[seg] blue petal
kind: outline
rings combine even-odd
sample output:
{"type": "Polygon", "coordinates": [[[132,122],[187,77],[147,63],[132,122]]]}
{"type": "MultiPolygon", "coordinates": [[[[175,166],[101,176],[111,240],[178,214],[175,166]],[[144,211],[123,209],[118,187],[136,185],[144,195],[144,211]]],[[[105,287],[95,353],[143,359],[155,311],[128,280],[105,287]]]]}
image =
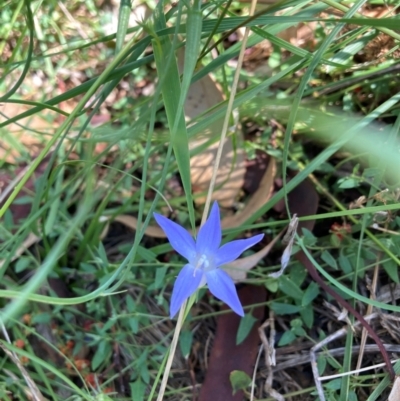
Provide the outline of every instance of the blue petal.
{"type": "Polygon", "coordinates": [[[219,299],[225,303],[236,313],[241,316],[244,316],[244,312],[236,291],[235,285],[230,277],[227,273],[220,269],[215,269],[205,273],[209,289],[214,296],[219,299]]]}
{"type": "Polygon", "coordinates": [[[196,270],[192,265],[188,264],[183,267],[178,276],[175,282],[173,290],[171,299],[170,312],[170,317],[173,318],[179,310],[186,299],[190,297],[197,289],[200,286],[203,275],[202,271],[198,269],[196,270]]]}
{"type": "Polygon", "coordinates": [[[265,234],[260,234],[253,237],[246,239],[232,241],[223,245],[217,252],[215,256],[214,262],[216,267],[229,263],[235,260],[246,250],[261,241],[265,234]]]}
{"type": "Polygon", "coordinates": [[[163,216],[156,213],[154,213],[154,217],[165,233],[171,245],[178,253],[184,257],[189,261],[193,261],[196,255],[196,246],[194,240],[186,230],[177,224],[163,216]]]}
{"type": "Polygon", "coordinates": [[[200,229],[197,237],[196,246],[197,253],[201,255],[204,254],[209,255],[213,255],[217,250],[221,242],[221,229],[219,208],[217,202],[214,202],[210,215],[207,221],[200,229]]]}

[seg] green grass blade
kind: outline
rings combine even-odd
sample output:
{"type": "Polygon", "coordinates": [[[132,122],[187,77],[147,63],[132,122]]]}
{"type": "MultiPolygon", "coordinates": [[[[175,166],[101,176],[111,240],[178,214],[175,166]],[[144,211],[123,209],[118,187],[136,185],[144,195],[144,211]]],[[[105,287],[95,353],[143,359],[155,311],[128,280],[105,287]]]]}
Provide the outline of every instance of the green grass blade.
{"type": "MultiPolygon", "coordinates": [[[[186,197],[190,220],[194,230],[195,225],[195,219],[191,183],[190,170],[189,147],[188,138],[183,110],[179,110],[179,99],[181,95],[181,82],[175,55],[174,47],[168,36],[162,36],[152,40],[156,65],[160,76],[165,76],[167,77],[162,84],[162,93],[170,129],[176,126],[176,132],[171,131],[171,141],[178,167],[186,197]]],[[[155,13],[155,26],[158,31],[167,25],[161,7],[157,7],[155,13]]]]}
{"type": "Polygon", "coordinates": [[[120,0],[120,5],[118,19],[118,27],[116,37],[116,54],[122,49],[125,38],[127,32],[129,21],[131,10],[131,0],[120,0]]]}

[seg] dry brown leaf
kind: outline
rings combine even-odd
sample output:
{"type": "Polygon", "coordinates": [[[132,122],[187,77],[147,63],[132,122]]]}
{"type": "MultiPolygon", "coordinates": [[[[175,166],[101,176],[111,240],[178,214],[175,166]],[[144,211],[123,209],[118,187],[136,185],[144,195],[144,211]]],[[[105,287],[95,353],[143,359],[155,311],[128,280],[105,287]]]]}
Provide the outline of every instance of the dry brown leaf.
{"type": "MultiPolygon", "coordinates": [[[[221,223],[222,229],[234,228],[238,227],[247,220],[269,200],[273,190],[273,184],[276,171],[276,163],[274,159],[270,158],[268,167],[263,176],[258,189],[251,197],[248,203],[241,211],[234,215],[224,218],[221,223]]],[[[136,217],[129,215],[120,215],[115,217],[113,221],[117,221],[134,230],[137,229],[138,222],[136,217]]],[[[157,238],[166,238],[164,231],[158,226],[149,225],[145,231],[145,235],[157,238]]],[[[103,238],[109,230],[106,226],[101,236],[103,238]]]]}
{"type": "MultiPolygon", "coordinates": [[[[245,167],[244,150],[238,148],[235,150],[233,146],[232,138],[228,136],[225,140],[221,161],[218,170],[215,189],[212,196],[212,200],[217,200],[222,207],[230,207],[234,204],[235,199],[243,185],[244,179],[245,167]]],[[[190,162],[191,168],[191,178],[196,205],[204,205],[206,198],[206,194],[211,180],[213,168],[219,146],[219,142],[215,142],[202,152],[192,157],[190,162]]],[[[190,149],[197,148],[197,147],[208,141],[209,137],[205,135],[201,138],[190,141],[190,149]]],[[[211,131],[216,132],[211,125],[211,131]]]]}
{"type": "MultiPolygon", "coordinates": [[[[119,215],[112,220],[118,222],[135,231],[136,231],[138,225],[138,221],[136,217],[129,215],[119,215]]],[[[156,238],[166,238],[164,231],[158,226],[153,226],[149,225],[145,231],[145,235],[156,238]]],[[[100,236],[101,239],[105,238],[108,232],[109,225],[108,223],[103,230],[100,236]]],[[[108,217],[104,217],[100,220],[104,221],[104,219],[109,220],[108,217]]]]}
{"type": "Polygon", "coordinates": [[[247,272],[257,264],[260,260],[266,256],[280,238],[285,230],[282,230],[269,244],[259,251],[250,256],[235,260],[235,261],[223,267],[223,268],[230,276],[235,282],[239,282],[244,281],[247,277],[247,272]]]}
{"type": "Polygon", "coordinates": [[[248,220],[251,216],[259,210],[270,198],[272,194],[274,188],[273,184],[276,173],[276,164],[275,160],[271,157],[267,168],[262,178],[258,188],[256,192],[252,195],[249,201],[243,209],[235,215],[224,218],[221,223],[223,229],[230,228],[238,227],[248,220]]]}
{"type": "MultiPolygon", "coordinates": [[[[254,369],[254,364],[258,353],[260,340],[258,330],[264,318],[265,311],[265,307],[262,303],[266,301],[267,291],[263,286],[256,286],[246,285],[238,290],[238,295],[241,303],[244,307],[254,305],[249,313],[255,318],[255,322],[246,338],[239,344],[236,343],[237,334],[241,319],[238,315],[230,311],[217,317],[217,326],[212,348],[210,355],[206,376],[200,390],[199,401],[242,401],[244,398],[244,392],[240,390],[233,394],[232,387],[229,378],[232,371],[237,370],[243,371],[250,376],[254,369]]],[[[227,311],[228,307],[224,304],[221,309],[227,311]]]]}
{"type": "MultiPolygon", "coordinates": [[[[241,132],[235,132],[236,144],[236,150],[231,136],[225,139],[221,160],[218,171],[216,183],[216,188],[211,199],[218,201],[221,206],[230,208],[243,185],[245,172],[245,153],[242,147],[243,139],[241,132]]],[[[193,192],[196,196],[195,200],[196,204],[201,205],[205,204],[206,195],[211,179],[216,156],[223,124],[223,118],[222,118],[210,124],[206,131],[201,133],[189,141],[189,146],[191,150],[195,149],[209,141],[214,142],[206,149],[191,157],[190,163],[191,169],[191,179],[193,187],[193,192]]],[[[190,85],[185,105],[185,115],[188,120],[192,120],[200,114],[205,112],[217,104],[223,101],[224,97],[221,89],[211,76],[208,75],[190,85]]],[[[183,70],[184,50],[182,49],[178,54],[178,63],[181,71],[183,70]]]]}

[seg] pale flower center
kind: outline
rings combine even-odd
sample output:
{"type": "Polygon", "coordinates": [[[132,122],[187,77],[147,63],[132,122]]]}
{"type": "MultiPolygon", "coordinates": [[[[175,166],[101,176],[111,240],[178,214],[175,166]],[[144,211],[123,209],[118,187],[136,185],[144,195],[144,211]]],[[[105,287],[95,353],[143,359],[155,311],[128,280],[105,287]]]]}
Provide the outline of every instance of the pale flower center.
{"type": "Polygon", "coordinates": [[[213,263],[212,258],[210,261],[210,259],[207,255],[203,254],[199,255],[197,255],[195,264],[195,269],[193,274],[195,277],[195,274],[198,268],[204,272],[211,270],[213,267],[213,263]]]}

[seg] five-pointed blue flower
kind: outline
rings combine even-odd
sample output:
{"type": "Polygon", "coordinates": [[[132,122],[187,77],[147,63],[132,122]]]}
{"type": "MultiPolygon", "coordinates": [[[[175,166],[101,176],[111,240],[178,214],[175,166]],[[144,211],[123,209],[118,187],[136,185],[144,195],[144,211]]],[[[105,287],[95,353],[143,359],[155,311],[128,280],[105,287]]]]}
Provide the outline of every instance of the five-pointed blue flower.
{"type": "Polygon", "coordinates": [[[217,202],[214,202],[209,218],[199,231],[196,243],[187,230],[172,221],[161,215],[154,213],[154,217],[165,233],[172,247],[181,255],[189,261],[181,270],[175,282],[172,294],[170,310],[171,319],[176,314],[184,302],[188,298],[199,288],[207,283],[210,291],[217,298],[224,302],[235,312],[240,316],[244,316],[244,312],[238,297],[234,283],[228,274],[220,267],[237,259],[243,252],[263,239],[263,233],[247,239],[237,240],[227,243],[220,247],[221,239],[221,229],[219,208],[217,202]]]}

